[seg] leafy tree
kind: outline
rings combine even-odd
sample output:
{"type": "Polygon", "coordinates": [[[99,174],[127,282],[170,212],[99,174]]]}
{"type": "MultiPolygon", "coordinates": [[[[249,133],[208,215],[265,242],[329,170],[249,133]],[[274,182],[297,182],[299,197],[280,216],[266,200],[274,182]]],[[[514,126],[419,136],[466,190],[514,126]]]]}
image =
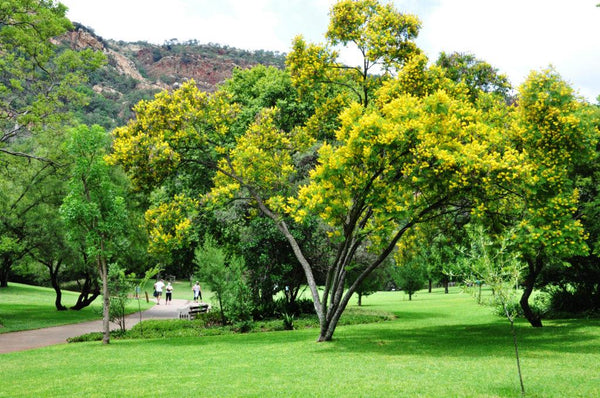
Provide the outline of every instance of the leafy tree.
{"type": "Polygon", "coordinates": [[[250,289],[246,282],[244,258],[233,256],[228,259],[223,250],[219,248],[212,237],[206,235],[204,244],[196,250],[196,260],[199,278],[207,284],[218,300],[223,324],[231,322],[242,330],[247,331],[251,324],[252,318],[252,301],[250,295],[250,289]]]}
{"type": "Polygon", "coordinates": [[[62,311],[68,309],[61,302],[62,293],[61,288],[61,276],[64,272],[65,268],[72,264],[76,259],[76,254],[73,248],[67,240],[64,224],[57,212],[59,206],[57,205],[49,208],[47,207],[41,211],[36,212],[36,216],[40,217],[40,222],[36,224],[37,230],[35,234],[31,234],[29,241],[30,246],[29,249],[31,255],[48,269],[51,284],[56,294],[55,305],[58,311],[62,311]]]}
{"type": "Polygon", "coordinates": [[[235,199],[244,199],[271,220],[288,241],[304,272],[321,326],[319,341],[330,340],[349,299],[363,281],[387,259],[405,233],[418,224],[452,213],[466,213],[473,201],[463,198],[487,193],[481,185],[515,170],[516,179],[525,155],[499,145],[506,126],[498,120],[506,109],[488,96],[474,105],[463,87],[445,78],[439,68],[429,68],[412,41],[418,30],[418,20],[374,1],[340,1],[332,10],[332,22],[327,36],[331,44],[355,43],[365,61],[360,68],[346,68],[336,61],[337,54],[328,47],[308,45],[298,38],[287,61],[292,81],[303,96],[310,96],[316,105],[315,111],[302,128],[286,130],[279,125],[279,109],[263,109],[246,130],[233,129],[242,106],[231,102],[231,94],[222,91],[211,95],[201,93],[190,83],[171,93],[161,93],[153,101],[137,105],[137,118],[127,126],[115,130],[114,159],[125,166],[138,186],[159,184],[177,172],[183,163],[217,171],[213,189],[200,200],[205,204],[226,204],[235,199]],[[316,268],[289,226],[316,221],[324,235],[319,239],[336,245],[335,254],[327,260],[324,290],[317,289],[316,268]],[[361,247],[374,253],[374,259],[346,289],[347,269],[361,247]],[[398,74],[373,76],[369,73],[376,64],[383,69],[398,74]],[[308,163],[303,155],[318,150],[308,163]]]}
{"type": "MultiPolygon", "coordinates": [[[[358,298],[357,306],[362,306],[362,298],[370,295],[384,288],[385,284],[389,281],[389,264],[385,264],[375,270],[357,286],[356,291],[358,298]]],[[[347,268],[347,284],[351,285],[357,277],[359,277],[364,270],[373,260],[373,255],[362,250],[357,252],[353,264],[347,268]]]]}
{"type": "MultiPolygon", "coordinates": [[[[557,312],[591,312],[600,310],[600,170],[600,157],[595,156],[593,160],[577,166],[575,184],[579,194],[579,202],[577,215],[588,236],[587,243],[590,248],[589,256],[578,255],[567,259],[568,267],[561,261],[547,264],[542,271],[538,280],[538,286],[549,292],[551,296],[549,310],[557,312]]],[[[594,106],[596,125],[600,125],[600,107],[594,106]]],[[[600,153],[597,145],[595,152],[600,153]]]]}
{"type": "Polygon", "coordinates": [[[456,82],[465,84],[468,89],[469,95],[474,102],[482,92],[498,94],[508,102],[510,99],[511,86],[506,76],[498,73],[498,70],[487,63],[476,59],[474,55],[470,54],[458,53],[447,54],[443,51],[436,62],[436,65],[444,69],[445,75],[452,80],[456,82]]]}
{"type": "Polygon", "coordinates": [[[4,154],[49,160],[30,152],[24,152],[12,148],[13,144],[46,130],[58,131],[57,127],[69,118],[68,108],[76,103],[83,104],[86,98],[76,89],[87,78],[87,73],[99,67],[104,58],[102,54],[91,50],[75,51],[67,49],[60,50],[51,39],[62,34],[72,27],[70,21],[65,17],[66,7],[54,1],[46,0],[6,0],[0,7],[0,49],[2,56],[0,67],[0,152],[4,154]]]}
{"type": "Polygon", "coordinates": [[[525,392],[520,362],[516,332],[514,322],[517,314],[510,306],[517,294],[515,287],[520,279],[520,274],[523,267],[519,259],[518,251],[510,250],[510,231],[496,242],[486,233],[481,225],[473,226],[468,227],[471,244],[464,259],[468,261],[474,279],[464,281],[469,285],[473,286],[482,282],[491,288],[493,294],[491,299],[502,307],[503,312],[510,324],[521,390],[523,396],[525,392]]]}
{"type": "Polygon", "coordinates": [[[125,269],[114,263],[110,263],[107,276],[108,290],[110,296],[109,317],[111,322],[116,323],[123,332],[126,330],[125,315],[126,317],[126,306],[129,300],[129,295],[133,287],[133,282],[130,277],[126,274],[125,269]]]}
{"type": "Polygon", "coordinates": [[[60,193],[55,192],[53,186],[59,183],[60,176],[56,176],[57,170],[52,164],[39,162],[30,162],[24,158],[11,156],[1,161],[0,176],[0,232],[2,239],[0,246],[0,287],[7,287],[8,279],[13,265],[31,255],[31,250],[40,242],[44,240],[39,238],[43,231],[39,227],[40,221],[52,206],[52,202],[59,201],[60,193]]]}
{"type": "Polygon", "coordinates": [[[73,160],[72,174],[69,183],[69,193],[65,198],[61,209],[61,213],[70,229],[69,237],[75,242],[85,241],[86,254],[93,259],[102,282],[103,308],[103,344],[108,344],[110,340],[110,295],[108,289],[108,264],[114,244],[118,237],[122,235],[126,216],[126,210],[123,199],[111,178],[110,171],[104,159],[108,142],[108,136],[100,126],[79,126],[71,130],[67,148],[73,160]]]}
{"type": "MultiPolygon", "coordinates": [[[[104,58],[101,53],[89,50],[75,51],[59,47],[52,39],[64,33],[72,27],[65,15],[66,9],[61,3],[45,0],[6,0],[0,6],[0,50],[2,57],[0,64],[0,163],[9,174],[0,176],[3,194],[0,232],[3,236],[0,248],[0,286],[6,286],[12,265],[26,257],[37,242],[37,207],[46,201],[40,193],[46,178],[56,172],[61,153],[57,149],[63,125],[70,121],[69,107],[85,104],[86,96],[77,90],[87,78],[87,74],[100,66],[104,58]],[[53,163],[52,165],[19,164],[18,158],[42,160],[53,163]],[[13,167],[22,168],[17,173],[13,167]]],[[[59,261],[55,259],[50,267],[51,274],[57,275],[59,261]]],[[[57,290],[57,308],[63,307],[57,290]]]]}
{"type": "Polygon", "coordinates": [[[391,271],[392,276],[397,286],[409,296],[409,301],[412,300],[413,294],[420,290],[425,286],[426,278],[426,270],[425,265],[416,258],[404,264],[399,264],[392,268],[391,271]]]}
{"type": "Polygon", "coordinates": [[[512,145],[527,154],[530,169],[513,189],[517,192],[512,202],[505,204],[514,220],[517,246],[527,266],[523,293],[520,302],[526,317],[534,327],[542,327],[541,318],[530,309],[529,300],[537,279],[547,262],[568,258],[575,255],[588,255],[588,247],[585,241],[586,236],[581,221],[576,218],[580,194],[575,184],[577,167],[590,161],[597,155],[595,151],[599,133],[594,124],[594,114],[591,107],[576,98],[572,89],[552,70],[532,73],[521,87],[515,128],[511,130],[512,145]]]}

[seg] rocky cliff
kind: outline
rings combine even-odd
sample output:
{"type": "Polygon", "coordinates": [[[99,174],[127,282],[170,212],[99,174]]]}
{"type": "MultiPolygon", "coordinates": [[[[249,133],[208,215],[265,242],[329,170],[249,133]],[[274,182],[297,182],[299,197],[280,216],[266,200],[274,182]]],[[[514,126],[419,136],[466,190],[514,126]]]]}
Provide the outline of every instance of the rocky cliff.
{"type": "Polygon", "coordinates": [[[74,22],[75,29],[60,38],[60,42],[74,49],[91,48],[104,53],[107,58],[107,65],[101,70],[90,76],[90,84],[96,96],[84,112],[87,123],[98,123],[108,128],[124,123],[131,115],[131,107],[141,99],[151,98],[158,91],[171,88],[176,84],[186,80],[193,79],[201,90],[213,92],[217,85],[230,77],[234,68],[249,68],[258,64],[270,65],[283,68],[286,55],[267,51],[248,51],[211,44],[200,44],[196,41],[179,42],[173,39],[160,45],[143,42],[132,43],[119,41],[105,40],[97,35],[90,29],[74,22]]]}

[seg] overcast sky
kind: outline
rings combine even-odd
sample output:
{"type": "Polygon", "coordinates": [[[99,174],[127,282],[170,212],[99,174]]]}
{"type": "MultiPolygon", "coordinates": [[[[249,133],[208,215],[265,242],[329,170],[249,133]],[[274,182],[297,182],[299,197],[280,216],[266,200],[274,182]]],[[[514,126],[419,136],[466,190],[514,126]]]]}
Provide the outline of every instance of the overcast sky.
{"type": "MultiPolygon", "coordinates": [[[[393,0],[397,10],[417,15],[423,23],[417,42],[432,62],[436,60],[440,52],[468,52],[489,63],[507,75],[515,87],[521,84],[530,71],[543,69],[551,65],[583,96],[595,103],[600,91],[600,8],[595,6],[600,0],[393,0]]],[[[284,52],[289,52],[293,37],[300,34],[312,42],[323,42],[328,22],[328,11],[335,0],[59,0],[69,8],[68,18],[91,28],[102,38],[129,41],[146,41],[159,44],[174,37],[180,41],[195,39],[202,43],[215,43],[249,50],[260,49],[284,52]]]]}

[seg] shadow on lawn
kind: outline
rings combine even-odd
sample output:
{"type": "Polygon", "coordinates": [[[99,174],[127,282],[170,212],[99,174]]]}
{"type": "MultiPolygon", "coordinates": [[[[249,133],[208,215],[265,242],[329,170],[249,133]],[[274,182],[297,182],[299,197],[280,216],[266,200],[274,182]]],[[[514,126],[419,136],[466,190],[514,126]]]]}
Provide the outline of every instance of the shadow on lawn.
{"type": "MultiPolygon", "coordinates": [[[[447,325],[404,329],[396,327],[392,324],[364,325],[354,328],[349,328],[340,333],[336,331],[330,350],[340,351],[378,353],[389,355],[427,355],[456,357],[461,356],[513,356],[511,335],[508,322],[499,321],[486,324],[467,324],[447,325]]],[[[560,353],[583,353],[600,351],[600,338],[598,333],[579,333],[578,329],[600,327],[600,320],[567,320],[554,322],[542,328],[533,328],[522,322],[517,327],[517,338],[521,350],[549,350],[560,353]]]]}

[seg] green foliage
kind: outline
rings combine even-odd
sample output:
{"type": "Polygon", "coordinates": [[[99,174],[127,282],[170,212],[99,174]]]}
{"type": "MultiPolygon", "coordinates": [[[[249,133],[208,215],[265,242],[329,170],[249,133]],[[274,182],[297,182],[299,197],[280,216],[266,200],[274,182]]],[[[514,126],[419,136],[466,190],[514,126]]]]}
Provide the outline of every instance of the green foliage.
{"type": "Polygon", "coordinates": [[[95,262],[98,273],[102,281],[103,309],[103,330],[104,336],[103,343],[109,343],[110,297],[108,286],[108,262],[116,246],[117,240],[124,235],[127,215],[124,199],[119,193],[116,185],[111,179],[110,170],[104,159],[106,151],[108,136],[100,126],[89,127],[80,125],[70,131],[70,138],[67,142],[67,149],[74,162],[69,183],[69,191],[63,202],[60,210],[69,229],[69,239],[74,242],[85,242],[85,251],[95,262]]]}
{"type": "Polygon", "coordinates": [[[423,288],[426,282],[426,269],[424,264],[416,259],[403,264],[399,264],[390,268],[390,272],[394,281],[399,288],[409,295],[409,300],[412,300],[412,295],[423,288]]]}
{"type": "Polygon", "coordinates": [[[223,323],[230,322],[241,330],[246,331],[251,325],[253,308],[251,295],[251,291],[246,280],[246,266],[243,258],[235,256],[227,257],[222,249],[218,247],[216,242],[212,237],[207,235],[204,244],[196,250],[195,261],[198,267],[199,279],[203,280],[214,293],[217,298],[222,317],[223,323]]]}
{"type": "Polygon", "coordinates": [[[70,190],[64,201],[61,212],[70,228],[70,238],[77,242],[80,236],[85,238],[87,254],[92,257],[101,256],[105,258],[110,256],[110,241],[122,233],[126,212],[124,200],[120,193],[118,188],[111,179],[111,172],[103,157],[106,152],[108,141],[108,134],[99,126],[86,127],[81,125],[71,131],[71,136],[67,144],[67,149],[74,162],[71,173],[70,190]]]}
{"type": "Polygon", "coordinates": [[[548,310],[550,317],[556,317],[578,315],[592,315],[600,313],[600,301],[598,291],[591,291],[584,289],[577,285],[565,285],[563,286],[548,286],[546,290],[549,297],[548,301],[548,310]]]}
{"type": "Polygon", "coordinates": [[[520,279],[520,273],[524,267],[521,263],[517,253],[509,250],[509,233],[494,240],[489,236],[481,225],[469,225],[468,232],[472,243],[467,256],[472,271],[478,281],[465,281],[470,285],[485,283],[491,288],[493,301],[502,307],[505,316],[510,323],[521,390],[521,394],[525,394],[523,379],[520,364],[520,360],[514,323],[517,313],[514,304],[517,293],[516,289],[520,279]]]}
{"type": "Polygon", "coordinates": [[[467,262],[472,276],[464,281],[467,285],[476,286],[482,283],[490,287],[492,291],[492,300],[505,308],[505,316],[512,322],[517,314],[509,309],[509,303],[514,302],[518,294],[517,287],[519,283],[524,266],[520,260],[518,253],[510,248],[510,233],[503,235],[495,240],[485,231],[481,225],[468,225],[468,231],[471,244],[463,260],[467,262]]]}
{"type": "Polygon", "coordinates": [[[443,51],[436,62],[436,65],[444,69],[446,76],[457,83],[462,83],[467,86],[470,98],[473,102],[479,97],[481,92],[488,93],[493,93],[499,95],[506,101],[510,100],[509,96],[511,89],[508,79],[505,75],[499,74],[497,69],[485,62],[477,59],[471,54],[457,53],[447,54],[443,51]]]}
{"type": "Polygon", "coordinates": [[[20,156],[39,158],[36,154],[29,152],[22,153],[15,150],[12,145],[35,136],[45,130],[58,132],[62,124],[69,121],[70,115],[68,111],[72,105],[85,103],[85,97],[77,89],[87,78],[88,73],[98,68],[104,59],[102,53],[89,50],[75,51],[68,49],[61,49],[51,40],[73,27],[65,15],[67,7],[53,1],[41,0],[8,0],[0,4],[0,48],[2,52],[2,60],[0,64],[0,117],[0,152],[20,156]]]}
{"type": "Polygon", "coordinates": [[[108,274],[108,289],[110,296],[110,304],[109,315],[110,321],[117,324],[122,332],[126,330],[125,317],[127,313],[126,309],[129,301],[129,296],[132,292],[134,283],[132,279],[126,275],[125,269],[114,263],[109,265],[108,274]]]}

